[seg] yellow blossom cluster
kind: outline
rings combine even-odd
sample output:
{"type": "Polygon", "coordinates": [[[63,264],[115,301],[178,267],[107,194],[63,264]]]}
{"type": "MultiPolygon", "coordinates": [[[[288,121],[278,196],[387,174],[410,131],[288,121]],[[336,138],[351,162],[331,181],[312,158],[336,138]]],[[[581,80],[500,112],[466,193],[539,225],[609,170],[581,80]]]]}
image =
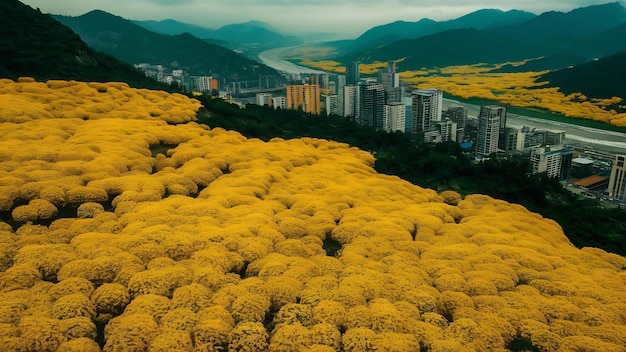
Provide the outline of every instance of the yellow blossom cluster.
{"type": "MultiPolygon", "coordinates": [[[[466,99],[475,98],[491,100],[521,108],[545,110],[568,117],[589,119],[606,123],[617,126],[626,126],[626,113],[619,113],[609,107],[618,105],[623,102],[625,97],[597,98],[589,98],[580,93],[565,94],[557,88],[546,87],[548,82],[536,80],[548,71],[511,73],[500,73],[490,72],[507,64],[519,65],[524,62],[514,62],[502,64],[482,64],[453,66],[441,68],[423,68],[419,70],[409,70],[400,72],[401,79],[417,88],[425,87],[438,89],[454,96],[466,99]]],[[[345,73],[345,68],[341,63],[330,60],[322,60],[315,57],[310,57],[300,61],[301,65],[335,73],[345,73]]],[[[376,73],[380,69],[385,67],[387,63],[376,62],[360,64],[360,73],[371,75],[376,73]]]]}
{"type": "Polygon", "coordinates": [[[566,95],[557,88],[545,87],[548,82],[542,81],[537,82],[538,78],[547,72],[494,73],[490,71],[503,65],[496,65],[476,64],[441,68],[425,69],[414,71],[405,71],[400,73],[401,79],[417,87],[428,87],[438,89],[455,96],[467,99],[472,98],[486,99],[496,101],[516,107],[547,110],[567,117],[582,118],[604,122],[617,126],[626,126],[626,114],[607,109],[607,106],[619,104],[625,97],[615,97],[608,99],[590,99],[579,93],[574,93],[566,95]]]}
{"type": "MultiPolygon", "coordinates": [[[[420,188],[396,177],[375,173],[372,155],[345,144],[311,138],[263,141],[245,138],[236,132],[200,126],[191,119],[164,112],[155,118],[144,118],[131,110],[151,105],[152,93],[122,88],[138,105],[117,104],[118,96],[102,88],[97,102],[113,108],[92,117],[39,115],[47,110],[34,90],[51,97],[73,86],[92,87],[81,83],[4,82],[0,84],[5,101],[21,102],[5,106],[10,115],[0,115],[0,185],[2,201],[0,228],[0,350],[13,351],[367,351],[504,351],[513,346],[544,351],[622,351],[626,341],[626,259],[594,248],[577,249],[570,244],[558,224],[516,205],[481,195],[466,196],[420,188]],[[330,244],[341,247],[334,255],[326,255],[330,244]]],[[[198,107],[196,100],[162,95],[162,100],[179,99],[168,111],[192,111],[198,107]]],[[[74,99],[85,101],[79,90],[74,99]]]]}

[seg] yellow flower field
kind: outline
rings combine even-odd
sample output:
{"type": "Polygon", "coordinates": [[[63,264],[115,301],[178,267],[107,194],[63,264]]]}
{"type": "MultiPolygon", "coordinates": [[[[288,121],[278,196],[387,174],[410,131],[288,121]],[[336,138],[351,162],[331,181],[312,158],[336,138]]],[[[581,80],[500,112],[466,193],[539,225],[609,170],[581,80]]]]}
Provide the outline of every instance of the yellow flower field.
{"type": "Polygon", "coordinates": [[[342,143],[309,138],[265,142],[194,122],[199,102],[181,95],[133,89],[122,83],[40,82],[24,79],[17,82],[0,79],[0,287],[0,350],[7,351],[360,351],[505,351],[514,344],[544,351],[622,351],[626,341],[626,258],[594,248],[573,248],[557,223],[516,205],[481,195],[462,196],[452,191],[438,193],[374,171],[372,155],[342,143]],[[326,255],[327,243],[333,241],[342,248],[334,255],[326,255]]]}
{"type": "MultiPolygon", "coordinates": [[[[579,93],[565,95],[556,88],[546,88],[547,82],[535,82],[539,77],[547,72],[499,73],[489,72],[505,64],[495,65],[477,64],[418,70],[400,72],[401,80],[416,88],[435,88],[454,96],[467,99],[474,98],[486,99],[521,108],[535,108],[547,110],[568,117],[589,119],[606,123],[617,126],[626,126],[626,113],[618,113],[614,110],[609,110],[607,106],[622,104],[624,97],[613,97],[609,99],[589,98],[579,93]]],[[[316,59],[305,56],[306,58],[300,61],[301,65],[335,73],[345,73],[345,68],[340,62],[316,59]]],[[[367,64],[361,63],[360,68],[361,74],[372,75],[387,64],[380,61],[367,64]]]]}

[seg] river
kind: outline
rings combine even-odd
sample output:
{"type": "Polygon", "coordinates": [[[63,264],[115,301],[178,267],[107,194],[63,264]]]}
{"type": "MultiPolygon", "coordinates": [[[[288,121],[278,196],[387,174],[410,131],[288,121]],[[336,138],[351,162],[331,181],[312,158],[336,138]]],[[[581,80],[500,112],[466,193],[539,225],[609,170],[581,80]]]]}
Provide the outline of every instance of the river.
{"type": "Polygon", "coordinates": [[[258,56],[261,62],[266,65],[273,68],[278,71],[286,73],[294,74],[301,73],[324,73],[324,71],[317,70],[297,65],[283,59],[285,52],[298,46],[292,46],[290,47],[283,47],[271,49],[261,52],[258,56]]]}
{"type": "MultiPolygon", "coordinates": [[[[540,130],[564,131],[566,135],[565,142],[572,145],[591,147],[598,150],[615,154],[626,154],[626,133],[610,131],[554,121],[541,119],[512,113],[507,113],[507,126],[520,128],[526,126],[540,130]]],[[[325,73],[321,71],[297,65],[283,59],[283,54],[295,46],[287,47],[276,48],[264,51],[259,54],[259,59],[265,64],[279,71],[292,74],[303,73],[325,73]]],[[[450,99],[444,99],[443,106],[444,110],[453,106],[462,106],[467,108],[468,112],[468,116],[476,118],[479,114],[480,106],[466,103],[450,99]]]]}

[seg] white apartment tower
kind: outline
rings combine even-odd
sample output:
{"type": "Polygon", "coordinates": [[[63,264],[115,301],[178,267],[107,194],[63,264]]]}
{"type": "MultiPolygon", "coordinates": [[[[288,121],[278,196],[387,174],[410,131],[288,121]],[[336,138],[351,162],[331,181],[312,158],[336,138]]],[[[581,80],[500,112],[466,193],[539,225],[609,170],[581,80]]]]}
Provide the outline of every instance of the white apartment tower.
{"type": "Polygon", "coordinates": [[[286,109],[287,107],[287,101],[285,96],[277,96],[272,98],[273,105],[274,109],[279,109],[277,108],[286,109]]]}
{"type": "Polygon", "coordinates": [[[405,104],[401,102],[391,102],[384,105],[383,122],[383,127],[385,131],[389,132],[393,132],[398,131],[405,132],[406,108],[405,104]]]}
{"type": "Polygon", "coordinates": [[[256,104],[262,106],[266,105],[271,106],[272,106],[272,95],[269,93],[257,93],[256,96],[256,104]]]}
{"type": "Polygon", "coordinates": [[[356,119],[359,115],[360,111],[360,91],[359,86],[348,85],[343,87],[343,116],[347,117],[351,117],[356,119]]]}
{"type": "Polygon", "coordinates": [[[333,114],[338,114],[338,96],[335,94],[323,94],[321,95],[322,103],[322,108],[326,113],[327,116],[333,114]]]}
{"type": "Polygon", "coordinates": [[[441,119],[443,98],[443,92],[433,89],[426,89],[422,90],[416,90],[412,92],[412,125],[411,132],[416,133],[423,133],[433,130],[435,121],[440,121],[441,119]]]}
{"type": "Polygon", "coordinates": [[[337,106],[338,104],[338,115],[342,116],[346,116],[344,112],[344,101],[345,101],[344,97],[345,91],[344,93],[344,88],[346,85],[346,76],[344,75],[337,75],[336,78],[336,90],[338,97],[337,106]]]}
{"type": "Polygon", "coordinates": [[[476,155],[485,157],[498,151],[498,145],[500,125],[506,114],[506,110],[503,106],[481,106],[480,113],[478,119],[478,126],[476,148],[476,155]]]}
{"type": "Polygon", "coordinates": [[[616,155],[612,165],[612,168],[610,176],[608,189],[609,197],[611,197],[622,201],[626,201],[626,155],[616,155]]]}

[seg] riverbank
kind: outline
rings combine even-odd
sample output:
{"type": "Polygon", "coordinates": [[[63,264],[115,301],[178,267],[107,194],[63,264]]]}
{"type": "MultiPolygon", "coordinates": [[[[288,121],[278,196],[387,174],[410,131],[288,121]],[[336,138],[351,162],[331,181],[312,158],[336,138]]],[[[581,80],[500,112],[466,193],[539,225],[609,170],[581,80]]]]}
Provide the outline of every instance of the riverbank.
{"type": "MultiPolygon", "coordinates": [[[[614,154],[626,154],[626,129],[590,120],[578,119],[571,118],[551,113],[512,107],[508,107],[507,125],[520,128],[524,126],[541,130],[564,131],[566,135],[565,143],[581,146],[588,146],[596,149],[614,154]],[[548,114],[553,116],[545,116],[548,114]]],[[[259,54],[259,59],[265,64],[279,71],[292,74],[303,73],[325,73],[325,72],[298,65],[283,59],[283,54],[297,46],[291,46],[268,50],[259,54]]],[[[481,99],[461,99],[447,95],[443,105],[444,109],[453,106],[463,106],[467,108],[469,117],[477,117],[481,106],[500,103],[481,99]]]]}
{"type": "MultiPolygon", "coordinates": [[[[507,114],[507,126],[518,128],[525,126],[539,130],[561,131],[566,133],[565,143],[582,147],[589,147],[614,154],[626,154],[626,133],[585,126],[554,120],[545,119],[514,113],[509,111],[507,114]]],[[[461,106],[466,108],[468,112],[468,117],[477,119],[481,105],[475,105],[459,100],[449,98],[445,98],[442,105],[444,110],[450,107],[457,106],[461,106]]]]}
{"type": "Polygon", "coordinates": [[[281,72],[290,74],[307,73],[307,74],[314,73],[325,73],[324,71],[313,69],[298,65],[283,59],[285,53],[290,50],[291,50],[299,45],[294,46],[284,47],[270,49],[259,53],[258,57],[260,61],[264,64],[277,70],[281,72]]]}

